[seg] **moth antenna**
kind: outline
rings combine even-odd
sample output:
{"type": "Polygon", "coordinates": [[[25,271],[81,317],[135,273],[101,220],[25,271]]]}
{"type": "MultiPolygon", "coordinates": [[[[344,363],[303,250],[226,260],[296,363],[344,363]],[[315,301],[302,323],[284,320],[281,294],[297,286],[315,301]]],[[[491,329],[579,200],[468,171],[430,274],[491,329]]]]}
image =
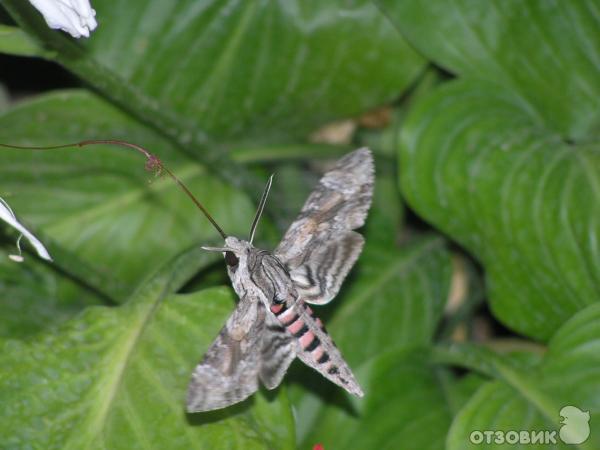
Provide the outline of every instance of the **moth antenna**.
{"type": "Polygon", "coordinates": [[[133,149],[144,155],[147,160],[146,165],[146,169],[160,172],[164,171],[171,177],[180,188],[194,203],[202,212],[221,236],[225,239],[228,237],[205,208],[195,197],[183,182],[173,173],[166,167],[158,157],[139,145],[119,140],[86,140],[77,143],[49,146],[25,146],[2,144],[0,142],[0,147],[7,148],[34,150],[44,150],[61,149],[73,147],[81,147],[93,145],[113,145],[125,147],[133,149]]]}
{"type": "Polygon", "coordinates": [[[255,234],[257,226],[264,209],[266,202],[272,183],[274,174],[272,174],[267,182],[254,218],[251,227],[249,240],[250,244],[252,244],[255,234]]]}

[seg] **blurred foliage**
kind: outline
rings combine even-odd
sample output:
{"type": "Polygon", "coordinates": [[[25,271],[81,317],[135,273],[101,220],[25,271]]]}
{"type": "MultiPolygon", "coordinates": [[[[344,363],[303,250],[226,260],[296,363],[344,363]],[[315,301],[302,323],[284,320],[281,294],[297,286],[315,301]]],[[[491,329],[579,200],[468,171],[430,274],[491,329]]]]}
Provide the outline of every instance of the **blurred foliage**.
{"type": "MultiPolygon", "coordinates": [[[[321,174],[335,158],[360,145],[369,145],[376,155],[377,177],[375,196],[367,224],[365,250],[334,303],[317,310],[366,392],[364,399],[352,398],[307,367],[295,362],[280,389],[260,392],[243,403],[213,413],[185,415],[183,401],[191,371],[235,305],[222,262],[198,247],[219,242],[217,234],[171,181],[144,172],[142,156],[124,149],[105,146],[42,151],[1,149],[0,156],[0,195],[48,247],[55,261],[47,265],[28,253],[20,266],[5,257],[13,252],[15,233],[4,225],[0,230],[0,448],[88,448],[309,449],[319,442],[329,449],[420,449],[509,448],[496,442],[471,444],[472,430],[559,430],[561,407],[570,404],[590,413],[591,437],[577,448],[600,449],[600,345],[599,308],[600,224],[600,17],[596,1],[445,0],[315,1],[92,1],[100,25],[88,40],[77,41],[49,28],[27,1],[1,0],[0,20],[0,70],[0,143],[41,146],[72,143],[88,139],[121,139],[150,148],[190,187],[228,234],[246,236],[256,200],[268,173],[276,173],[274,191],[256,241],[272,249],[321,174]],[[42,67],[39,73],[23,73],[19,89],[7,74],[9,66],[42,67]],[[49,88],[45,73],[58,67],[71,88],[49,88]],[[47,61],[39,66],[28,65],[34,57],[47,61]]],[[[513,444],[510,448],[568,448],[560,441],[551,445],[513,444]]]]}

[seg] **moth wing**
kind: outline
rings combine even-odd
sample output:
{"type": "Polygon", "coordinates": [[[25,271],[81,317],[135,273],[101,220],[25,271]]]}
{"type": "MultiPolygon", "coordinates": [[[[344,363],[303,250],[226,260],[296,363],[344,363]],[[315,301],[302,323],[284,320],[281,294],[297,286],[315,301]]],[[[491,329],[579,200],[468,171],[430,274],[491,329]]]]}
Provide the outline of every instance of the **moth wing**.
{"type": "Polygon", "coordinates": [[[297,342],[293,337],[280,323],[274,315],[270,314],[266,314],[265,327],[263,334],[261,353],[261,364],[259,376],[263,384],[269,389],[274,389],[280,384],[289,366],[296,356],[298,351],[297,342]]]}
{"type": "Polygon", "coordinates": [[[330,171],[326,172],[306,201],[299,215],[286,232],[274,254],[292,270],[305,263],[309,256],[308,251],[318,243],[324,244],[342,238],[346,233],[363,225],[371,203],[374,178],[374,166],[372,154],[368,148],[361,148],[350,153],[340,159],[330,171]]]}
{"type": "Polygon", "coordinates": [[[325,304],[331,301],[337,294],[345,278],[361,253],[364,243],[363,236],[353,231],[347,231],[337,239],[315,245],[307,251],[304,263],[290,270],[290,276],[294,283],[301,298],[308,303],[315,304],[325,304]]]}
{"type": "Polygon", "coordinates": [[[374,179],[374,166],[372,154],[368,148],[361,148],[341,158],[321,179],[318,185],[308,198],[296,220],[290,226],[274,253],[287,267],[295,284],[307,302],[315,304],[323,304],[332,300],[337,293],[345,277],[355,262],[363,247],[364,238],[353,230],[363,225],[369,208],[371,204],[374,179]]]}
{"type": "Polygon", "coordinates": [[[236,309],[229,318],[217,337],[207,351],[202,360],[194,370],[188,387],[187,400],[187,412],[193,412],[208,411],[223,408],[246,399],[258,389],[258,376],[261,365],[261,350],[266,312],[264,305],[257,299],[242,297],[239,302],[236,309]]]}

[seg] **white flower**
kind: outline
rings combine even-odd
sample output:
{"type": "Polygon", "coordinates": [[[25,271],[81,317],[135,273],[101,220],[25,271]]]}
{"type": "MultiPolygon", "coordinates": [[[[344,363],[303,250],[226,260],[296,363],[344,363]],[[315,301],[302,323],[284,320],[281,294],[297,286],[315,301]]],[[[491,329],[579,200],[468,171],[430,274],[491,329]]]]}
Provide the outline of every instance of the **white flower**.
{"type": "Polygon", "coordinates": [[[83,36],[89,37],[91,31],[95,29],[97,25],[95,18],[96,13],[90,6],[89,0],[28,0],[36,9],[41,12],[49,27],[55,29],[60,29],[70,34],[75,38],[79,38],[83,36]]]}
{"type": "Polygon", "coordinates": [[[41,258],[52,261],[52,259],[44,245],[28,230],[20,223],[7,203],[0,197],[0,220],[4,221],[20,232],[21,234],[17,241],[17,247],[19,251],[19,255],[9,255],[9,258],[17,262],[23,261],[23,258],[21,254],[20,241],[24,235],[34,247],[41,258]]]}

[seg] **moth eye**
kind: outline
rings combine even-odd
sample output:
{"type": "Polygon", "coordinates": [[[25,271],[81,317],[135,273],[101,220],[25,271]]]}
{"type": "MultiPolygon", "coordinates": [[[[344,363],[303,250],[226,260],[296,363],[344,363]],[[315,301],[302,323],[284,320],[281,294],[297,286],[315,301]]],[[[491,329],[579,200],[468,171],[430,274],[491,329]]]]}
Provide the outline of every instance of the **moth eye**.
{"type": "Polygon", "coordinates": [[[237,257],[234,253],[230,251],[226,251],[225,256],[225,260],[227,265],[231,267],[234,267],[238,265],[239,261],[237,257]]]}

